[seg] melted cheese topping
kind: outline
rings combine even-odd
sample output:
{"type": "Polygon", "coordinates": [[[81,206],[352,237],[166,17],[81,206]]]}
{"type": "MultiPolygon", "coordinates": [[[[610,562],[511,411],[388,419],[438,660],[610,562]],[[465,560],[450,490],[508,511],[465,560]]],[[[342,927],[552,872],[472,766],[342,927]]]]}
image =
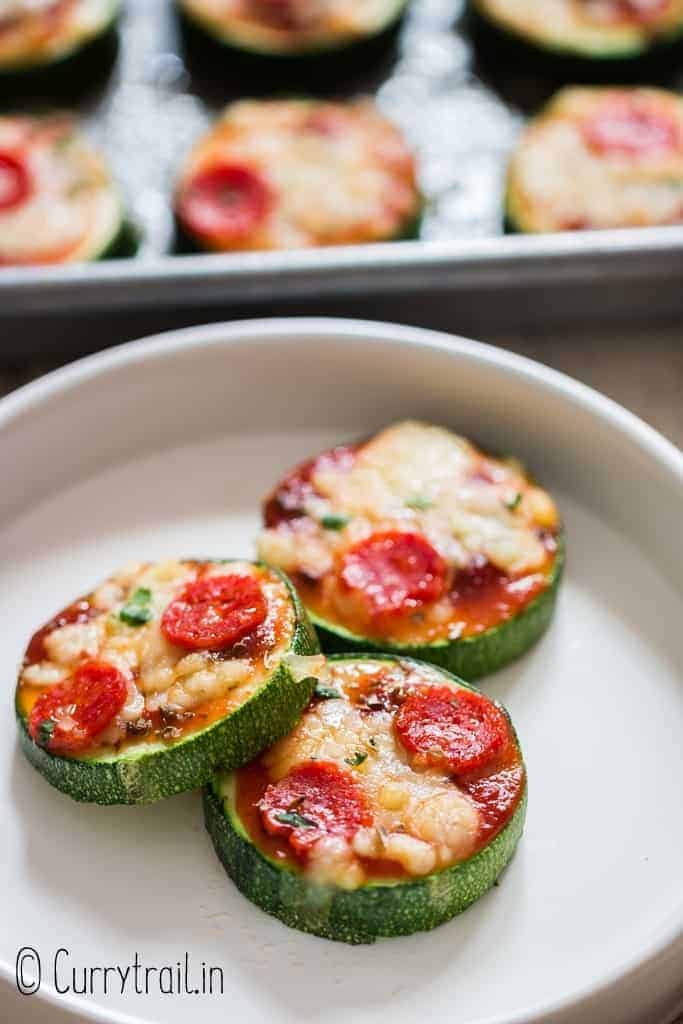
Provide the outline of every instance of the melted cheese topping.
{"type": "Polygon", "coordinates": [[[677,223],[683,219],[683,101],[673,94],[653,89],[632,90],[573,88],[561,91],[544,112],[529,125],[512,160],[509,173],[508,198],[513,219],[522,229],[535,232],[552,231],[581,227],[602,228],[659,225],[677,223]],[[613,97],[637,96],[678,126],[682,144],[670,151],[639,154],[637,158],[618,152],[607,154],[592,151],[581,126],[613,97]]]}
{"type": "Polygon", "coordinates": [[[314,472],[311,480],[321,497],[311,499],[306,509],[313,529],[290,531],[277,528],[262,532],[258,548],[263,559],[287,569],[318,577],[329,569],[339,551],[381,529],[417,530],[425,535],[453,569],[468,565],[473,555],[483,555],[501,570],[517,574],[542,568],[547,560],[547,551],[538,535],[538,529],[555,527],[559,519],[553,502],[546,492],[531,484],[517,465],[484,457],[470,442],[442,428],[410,421],[388,427],[361,448],[350,470],[314,472]],[[320,521],[327,516],[342,516],[351,520],[343,530],[325,530],[320,521]],[[486,475],[477,472],[485,465],[486,475]]]}
{"type": "Polygon", "coordinates": [[[92,657],[114,665],[128,681],[128,698],[121,713],[107,730],[96,739],[96,747],[118,747],[131,731],[128,724],[150,722],[150,728],[135,730],[152,741],[177,738],[178,728],[166,728],[168,722],[183,723],[184,729],[201,728],[243,702],[263,684],[288,652],[295,625],[294,609],[286,586],[277,575],[244,562],[216,563],[203,570],[202,576],[242,574],[257,577],[267,602],[267,617],[258,632],[261,639],[255,650],[238,643],[227,658],[208,651],[188,651],[167,642],[160,629],[160,620],[164,610],[189,581],[196,579],[202,563],[171,561],[152,564],[132,564],[109,578],[87,599],[93,615],[88,621],[71,623],[56,628],[43,637],[44,659],[24,666],[19,678],[20,698],[27,712],[44,689],[68,678],[79,663],[92,657]],[[119,617],[123,607],[138,589],[150,590],[150,621],[139,625],[129,625],[119,617]],[[161,714],[161,729],[151,728],[161,714]]]}
{"type": "MultiPolygon", "coordinates": [[[[470,857],[479,846],[480,815],[476,805],[451,777],[438,769],[415,771],[393,730],[394,711],[365,711],[349,697],[378,677],[389,686],[407,688],[428,683],[458,687],[427,666],[416,667],[396,662],[390,666],[367,659],[328,663],[320,682],[340,693],[340,698],[313,702],[291,734],[270,749],[260,760],[270,782],[277,782],[298,765],[313,759],[333,762],[351,774],[367,800],[373,819],[372,826],[361,827],[349,841],[338,836],[319,839],[303,869],[311,879],[352,889],[367,883],[373,862],[394,862],[409,876],[424,876],[470,857]],[[365,758],[350,769],[359,754],[365,758]]],[[[230,781],[223,796],[234,799],[230,781]]]]}
{"type": "Polygon", "coordinates": [[[505,29],[533,41],[562,50],[579,52],[586,56],[604,57],[616,52],[641,49],[658,39],[676,33],[683,26],[683,0],[635,0],[629,13],[615,0],[475,0],[475,4],[483,13],[505,29]]]}
{"type": "Polygon", "coordinates": [[[84,45],[102,32],[115,17],[119,6],[118,0],[0,0],[0,68],[8,70],[15,66],[19,67],[48,63],[61,58],[84,45]]]}
{"type": "Polygon", "coordinates": [[[418,214],[420,203],[414,160],[399,130],[382,116],[370,100],[346,104],[305,101],[245,101],[230,106],[214,129],[196,146],[185,165],[180,185],[209,168],[226,163],[246,166],[259,172],[268,183],[275,197],[272,211],[245,241],[234,246],[249,249],[280,249],[381,240],[395,236],[418,214]]]}
{"type": "Polygon", "coordinates": [[[297,53],[305,50],[341,46],[381,31],[398,15],[405,5],[406,0],[297,0],[288,5],[287,16],[278,15],[275,4],[269,4],[267,0],[180,0],[182,6],[188,14],[207,26],[215,36],[246,49],[261,50],[272,53],[297,53]]]}
{"type": "Polygon", "coordinates": [[[481,633],[515,614],[547,587],[557,547],[551,536],[560,529],[556,505],[545,491],[531,483],[519,465],[485,456],[468,441],[444,429],[409,420],[389,427],[357,449],[349,468],[324,458],[313,466],[309,482],[315,490],[292,519],[285,518],[261,532],[258,542],[259,557],[291,574],[308,609],[321,620],[338,623],[354,634],[401,644],[427,644],[481,633]],[[344,555],[361,540],[386,531],[416,533],[425,537],[447,565],[442,595],[416,603],[409,601],[393,615],[377,616],[363,593],[346,585],[343,578],[344,555]],[[486,565],[494,568],[487,585],[476,583],[465,597],[458,592],[466,577],[486,565]]]}
{"type": "Polygon", "coordinates": [[[103,159],[76,131],[73,121],[67,117],[32,118],[22,117],[0,117],[0,153],[14,155],[26,167],[30,180],[30,192],[27,198],[15,206],[0,209],[0,265],[11,265],[72,262],[97,257],[118,233],[122,216],[121,203],[103,159]]]}

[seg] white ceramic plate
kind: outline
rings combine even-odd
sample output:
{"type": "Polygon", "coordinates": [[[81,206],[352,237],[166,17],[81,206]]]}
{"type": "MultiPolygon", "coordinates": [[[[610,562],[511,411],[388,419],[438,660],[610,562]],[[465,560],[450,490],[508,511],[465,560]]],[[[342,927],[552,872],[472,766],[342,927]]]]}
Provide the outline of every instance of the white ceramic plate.
{"type": "Polygon", "coordinates": [[[3,880],[0,951],[8,1001],[18,947],[35,946],[44,961],[41,995],[20,1002],[24,1021],[43,998],[51,1022],[55,1002],[93,1021],[186,1024],[187,1020],[252,1024],[449,1022],[633,1021],[668,1004],[681,977],[683,908],[681,785],[683,781],[683,546],[683,457],[658,435],[609,400],[536,364],[485,346],[415,329],[347,321],[277,321],[194,328],[95,356],[33,384],[0,404],[0,615],[6,696],[0,714],[0,862],[3,880]],[[50,788],[22,758],[15,741],[11,701],[16,667],[28,634],[55,611],[126,559],[192,554],[224,556],[250,553],[262,495],[283,469],[312,451],[410,414],[450,425],[492,449],[518,453],[559,498],[569,537],[568,572],[555,624],[540,645],[522,661],[486,681],[485,687],[508,705],[521,735],[531,779],[528,825],[516,857],[499,886],[461,917],[431,933],[355,949],[298,934],[251,906],[224,876],[203,830],[199,798],[191,793],[145,809],[79,806],[50,788]],[[79,984],[83,966],[129,965],[137,951],[144,966],[175,965],[188,951],[196,982],[203,962],[223,968],[226,995],[179,996],[112,991],[105,997],[98,974],[93,996],[54,995],[51,960],[61,946],[59,985],[79,984]]]}

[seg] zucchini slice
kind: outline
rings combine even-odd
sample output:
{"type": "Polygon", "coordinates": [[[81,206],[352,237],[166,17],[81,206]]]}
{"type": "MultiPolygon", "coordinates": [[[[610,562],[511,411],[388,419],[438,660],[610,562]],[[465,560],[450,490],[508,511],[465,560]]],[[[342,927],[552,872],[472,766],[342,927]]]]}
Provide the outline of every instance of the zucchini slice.
{"type": "Polygon", "coordinates": [[[253,562],[184,560],[130,565],[53,618],[31,638],[18,679],[16,706],[20,743],[29,761],[51,784],[77,800],[105,804],[143,804],[204,785],[217,766],[238,767],[290,730],[309,699],[315,683],[311,673],[320,663],[317,640],[290,582],[277,571],[253,562]]]}
{"type": "Polygon", "coordinates": [[[53,115],[44,117],[12,116],[0,117],[0,267],[39,264],[58,264],[96,260],[114,255],[132,255],[136,246],[133,229],[125,220],[121,198],[102,156],[78,132],[74,121],[70,116],[53,115]]]}
{"type": "Polygon", "coordinates": [[[293,732],[252,764],[232,774],[219,773],[204,791],[205,822],[218,856],[241,892],[257,906],[294,928],[326,938],[355,944],[432,929],[463,911],[492,886],[513,855],[522,832],[526,808],[526,773],[516,734],[504,709],[453,675],[420,662],[383,655],[329,658],[312,702],[293,732]]]}
{"type": "Polygon", "coordinates": [[[289,572],[327,651],[381,650],[431,661],[469,680],[488,674],[524,653],[547,628],[552,615],[563,566],[563,539],[557,508],[548,494],[532,483],[519,464],[485,455],[469,442],[445,429],[409,420],[389,427],[362,444],[341,446],[312,459],[287,474],[267,499],[264,508],[265,527],[259,538],[260,558],[289,572]]]}
{"type": "Polygon", "coordinates": [[[413,231],[422,206],[414,158],[399,129],[385,118],[370,100],[342,103],[307,100],[242,101],[229,106],[219,121],[191,152],[179,177],[175,205],[180,230],[199,248],[217,251],[240,250],[271,250],[390,240],[413,231]]]}
{"type": "Polygon", "coordinates": [[[5,84],[5,76],[10,76],[19,85],[24,78],[28,81],[35,75],[58,73],[60,77],[71,69],[77,77],[92,62],[87,59],[91,51],[93,57],[101,58],[104,50],[110,49],[116,36],[116,27],[121,5],[120,0],[26,0],[7,0],[0,10],[0,83],[5,84]]]}
{"type": "Polygon", "coordinates": [[[500,31],[531,46],[558,56],[594,61],[613,62],[642,57],[660,46],[674,42],[683,35],[683,0],[563,0],[471,0],[475,12],[500,31]]]}
{"type": "Polygon", "coordinates": [[[230,0],[226,3],[215,0],[178,0],[179,9],[188,23],[226,50],[263,58],[294,58],[325,55],[353,48],[390,32],[396,26],[404,12],[409,0],[332,0],[246,0],[230,0]]]}
{"type": "Polygon", "coordinates": [[[509,167],[506,198],[507,221],[514,230],[533,232],[667,225],[680,222],[683,209],[683,100],[676,94],[653,88],[571,88],[564,89],[530,122],[520,140],[509,167]]]}

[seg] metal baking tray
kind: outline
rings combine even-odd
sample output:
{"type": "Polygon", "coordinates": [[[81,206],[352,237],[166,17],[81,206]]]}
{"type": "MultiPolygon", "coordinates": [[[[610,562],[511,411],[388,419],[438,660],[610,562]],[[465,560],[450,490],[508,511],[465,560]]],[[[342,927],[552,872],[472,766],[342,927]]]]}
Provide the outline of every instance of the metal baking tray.
{"type": "MultiPolygon", "coordinates": [[[[413,0],[398,36],[376,62],[325,88],[325,95],[374,94],[384,111],[402,126],[417,152],[427,206],[419,241],[287,252],[210,255],[173,255],[174,228],[169,199],[182,156],[227,101],[254,91],[250,85],[227,75],[208,77],[185,58],[171,0],[128,0],[123,16],[119,57],[107,82],[77,107],[87,130],[107,154],[142,240],[138,256],[131,260],[48,268],[3,269],[0,273],[0,316],[110,310],[167,309],[211,303],[235,306],[273,301],[447,290],[476,304],[478,294],[487,305],[492,293],[517,292],[517,307],[536,307],[534,296],[547,289],[575,294],[576,289],[603,289],[610,294],[608,305],[636,311],[652,308],[654,284],[663,308],[683,307],[680,284],[683,273],[683,227],[525,237],[503,235],[502,196],[506,161],[528,111],[535,108],[559,85],[499,59],[469,33],[464,0],[413,0]]],[[[286,94],[293,86],[283,78],[278,91],[286,94]]],[[[310,81],[310,94],[320,91],[318,82],[310,81]]]]}

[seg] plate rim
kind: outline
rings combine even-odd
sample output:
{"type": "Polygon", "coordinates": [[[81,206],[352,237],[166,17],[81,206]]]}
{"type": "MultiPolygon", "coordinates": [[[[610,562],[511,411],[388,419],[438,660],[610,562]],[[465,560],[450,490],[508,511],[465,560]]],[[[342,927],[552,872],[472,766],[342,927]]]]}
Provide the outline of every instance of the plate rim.
{"type": "MultiPolygon", "coordinates": [[[[83,357],[32,381],[0,399],[0,449],[4,431],[46,402],[122,366],[142,364],[195,348],[225,346],[247,339],[253,342],[287,336],[291,344],[319,335],[325,345],[361,335],[369,339],[409,347],[418,346],[462,356],[486,365],[495,365],[539,388],[553,392],[576,406],[591,411],[642,450],[666,476],[675,478],[683,494],[683,452],[656,430],[622,405],[570,376],[530,358],[491,345],[446,332],[377,320],[331,317],[272,317],[218,322],[161,332],[83,357]]],[[[548,1024],[553,1016],[581,1008],[590,1000],[602,998],[634,978],[638,972],[652,967],[683,939],[683,903],[667,925],[637,953],[625,958],[600,980],[589,983],[567,995],[549,1002],[532,1004],[512,1015],[486,1017],[480,1024],[548,1024]]],[[[151,1019],[94,1006],[72,993],[62,996],[50,986],[41,986],[37,999],[95,1024],[151,1024],[151,1019]]],[[[0,958],[0,977],[11,984],[15,981],[15,967],[0,958]]]]}

